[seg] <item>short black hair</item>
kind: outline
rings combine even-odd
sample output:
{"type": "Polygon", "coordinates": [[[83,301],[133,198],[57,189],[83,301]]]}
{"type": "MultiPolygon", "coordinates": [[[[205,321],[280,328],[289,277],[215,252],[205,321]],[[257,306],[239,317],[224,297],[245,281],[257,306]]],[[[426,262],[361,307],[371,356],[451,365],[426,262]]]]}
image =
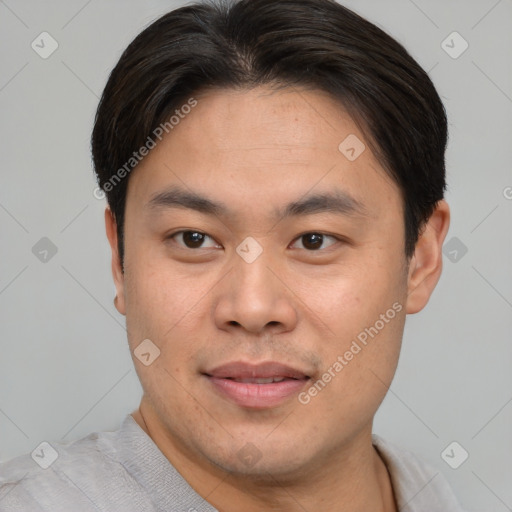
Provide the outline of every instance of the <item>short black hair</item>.
{"type": "Polygon", "coordinates": [[[175,109],[190,101],[194,94],[210,87],[245,90],[261,85],[274,85],[317,89],[328,93],[349,113],[365,135],[365,140],[385,170],[400,189],[404,205],[405,256],[411,258],[420,233],[445,191],[445,152],[447,140],[447,123],[445,109],[429,76],[399,43],[373,24],[333,0],[206,0],[181,7],[162,16],[141,32],[126,49],[110,75],[97,110],[91,141],[93,160],[99,186],[105,191],[109,206],[116,220],[120,258],[123,266],[123,232],[127,185],[131,168],[135,166],[134,151],[148,143],[157,127],[167,122],[175,109]]]}

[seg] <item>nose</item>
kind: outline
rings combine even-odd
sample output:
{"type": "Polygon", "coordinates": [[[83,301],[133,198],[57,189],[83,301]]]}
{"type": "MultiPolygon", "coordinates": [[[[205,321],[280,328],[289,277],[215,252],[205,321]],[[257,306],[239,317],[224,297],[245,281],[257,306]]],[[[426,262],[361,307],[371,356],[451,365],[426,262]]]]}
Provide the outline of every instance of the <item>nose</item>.
{"type": "Polygon", "coordinates": [[[265,250],[256,260],[249,263],[235,253],[233,257],[233,268],[221,282],[221,286],[216,288],[217,294],[214,313],[215,323],[219,329],[226,330],[243,329],[254,334],[263,334],[267,331],[276,334],[293,330],[297,322],[297,316],[296,300],[284,272],[279,270],[279,266],[267,256],[268,252],[265,250]]]}

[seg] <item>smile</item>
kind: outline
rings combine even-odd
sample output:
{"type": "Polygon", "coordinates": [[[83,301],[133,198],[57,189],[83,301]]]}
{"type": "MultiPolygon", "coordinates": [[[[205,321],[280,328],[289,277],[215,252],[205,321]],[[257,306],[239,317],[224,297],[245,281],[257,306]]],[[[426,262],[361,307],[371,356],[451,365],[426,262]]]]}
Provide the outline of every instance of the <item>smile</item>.
{"type": "Polygon", "coordinates": [[[300,370],[274,362],[263,363],[254,365],[241,362],[232,362],[203,373],[213,387],[214,391],[235,404],[246,408],[261,409],[276,407],[298,393],[303,389],[310,377],[300,370]]]}

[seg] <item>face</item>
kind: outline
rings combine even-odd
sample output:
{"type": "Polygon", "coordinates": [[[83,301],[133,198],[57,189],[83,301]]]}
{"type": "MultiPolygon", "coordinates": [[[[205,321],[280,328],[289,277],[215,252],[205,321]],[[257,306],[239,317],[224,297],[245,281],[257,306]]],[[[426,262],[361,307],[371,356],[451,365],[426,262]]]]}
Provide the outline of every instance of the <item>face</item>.
{"type": "Polygon", "coordinates": [[[275,91],[262,87],[248,91],[212,90],[196,97],[197,105],[136,167],[129,179],[125,223],[125,274],[120,274],[113,220],[107,211],[107,228],[114,253],[113,264],[120,313],[126,314],[131,355],[145,339],[161,352],[148,366],[133,358],[144,392],[144,400],[168,443],[189,457],[205,461],[236,474],[289,475],[318,468],[338,450],[370,432],[372,419],[390,384],[397,365],[406,312],[421,309],[436,281],[436,274],[427,278],[416,273],[418,254],[411,260],[412,270],[405,259],[402,196],[372,154],[363,134],[341,106],[322,92],[289,89],[275,91]]]}

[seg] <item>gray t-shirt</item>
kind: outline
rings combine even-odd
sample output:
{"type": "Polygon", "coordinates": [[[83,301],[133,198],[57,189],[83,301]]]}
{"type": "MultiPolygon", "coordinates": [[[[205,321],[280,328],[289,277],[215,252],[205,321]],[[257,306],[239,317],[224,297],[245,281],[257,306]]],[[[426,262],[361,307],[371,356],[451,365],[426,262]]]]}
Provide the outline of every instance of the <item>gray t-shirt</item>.
{"type": "MultiPolygon", "coordinates": [[[[215,508],[193,490],[129,413],[118,430],[110,432],[96,432],[71,443],[59,443],[43,444],[31,454],[20,456],[0,464],[0,512],[216,512],[215,508]]],[[[463,512],[446,480],[438,471],[416,458],[414,454],[398,448],[374,434],[373,442],[388,468],[400,512],[463,512]]]]}

